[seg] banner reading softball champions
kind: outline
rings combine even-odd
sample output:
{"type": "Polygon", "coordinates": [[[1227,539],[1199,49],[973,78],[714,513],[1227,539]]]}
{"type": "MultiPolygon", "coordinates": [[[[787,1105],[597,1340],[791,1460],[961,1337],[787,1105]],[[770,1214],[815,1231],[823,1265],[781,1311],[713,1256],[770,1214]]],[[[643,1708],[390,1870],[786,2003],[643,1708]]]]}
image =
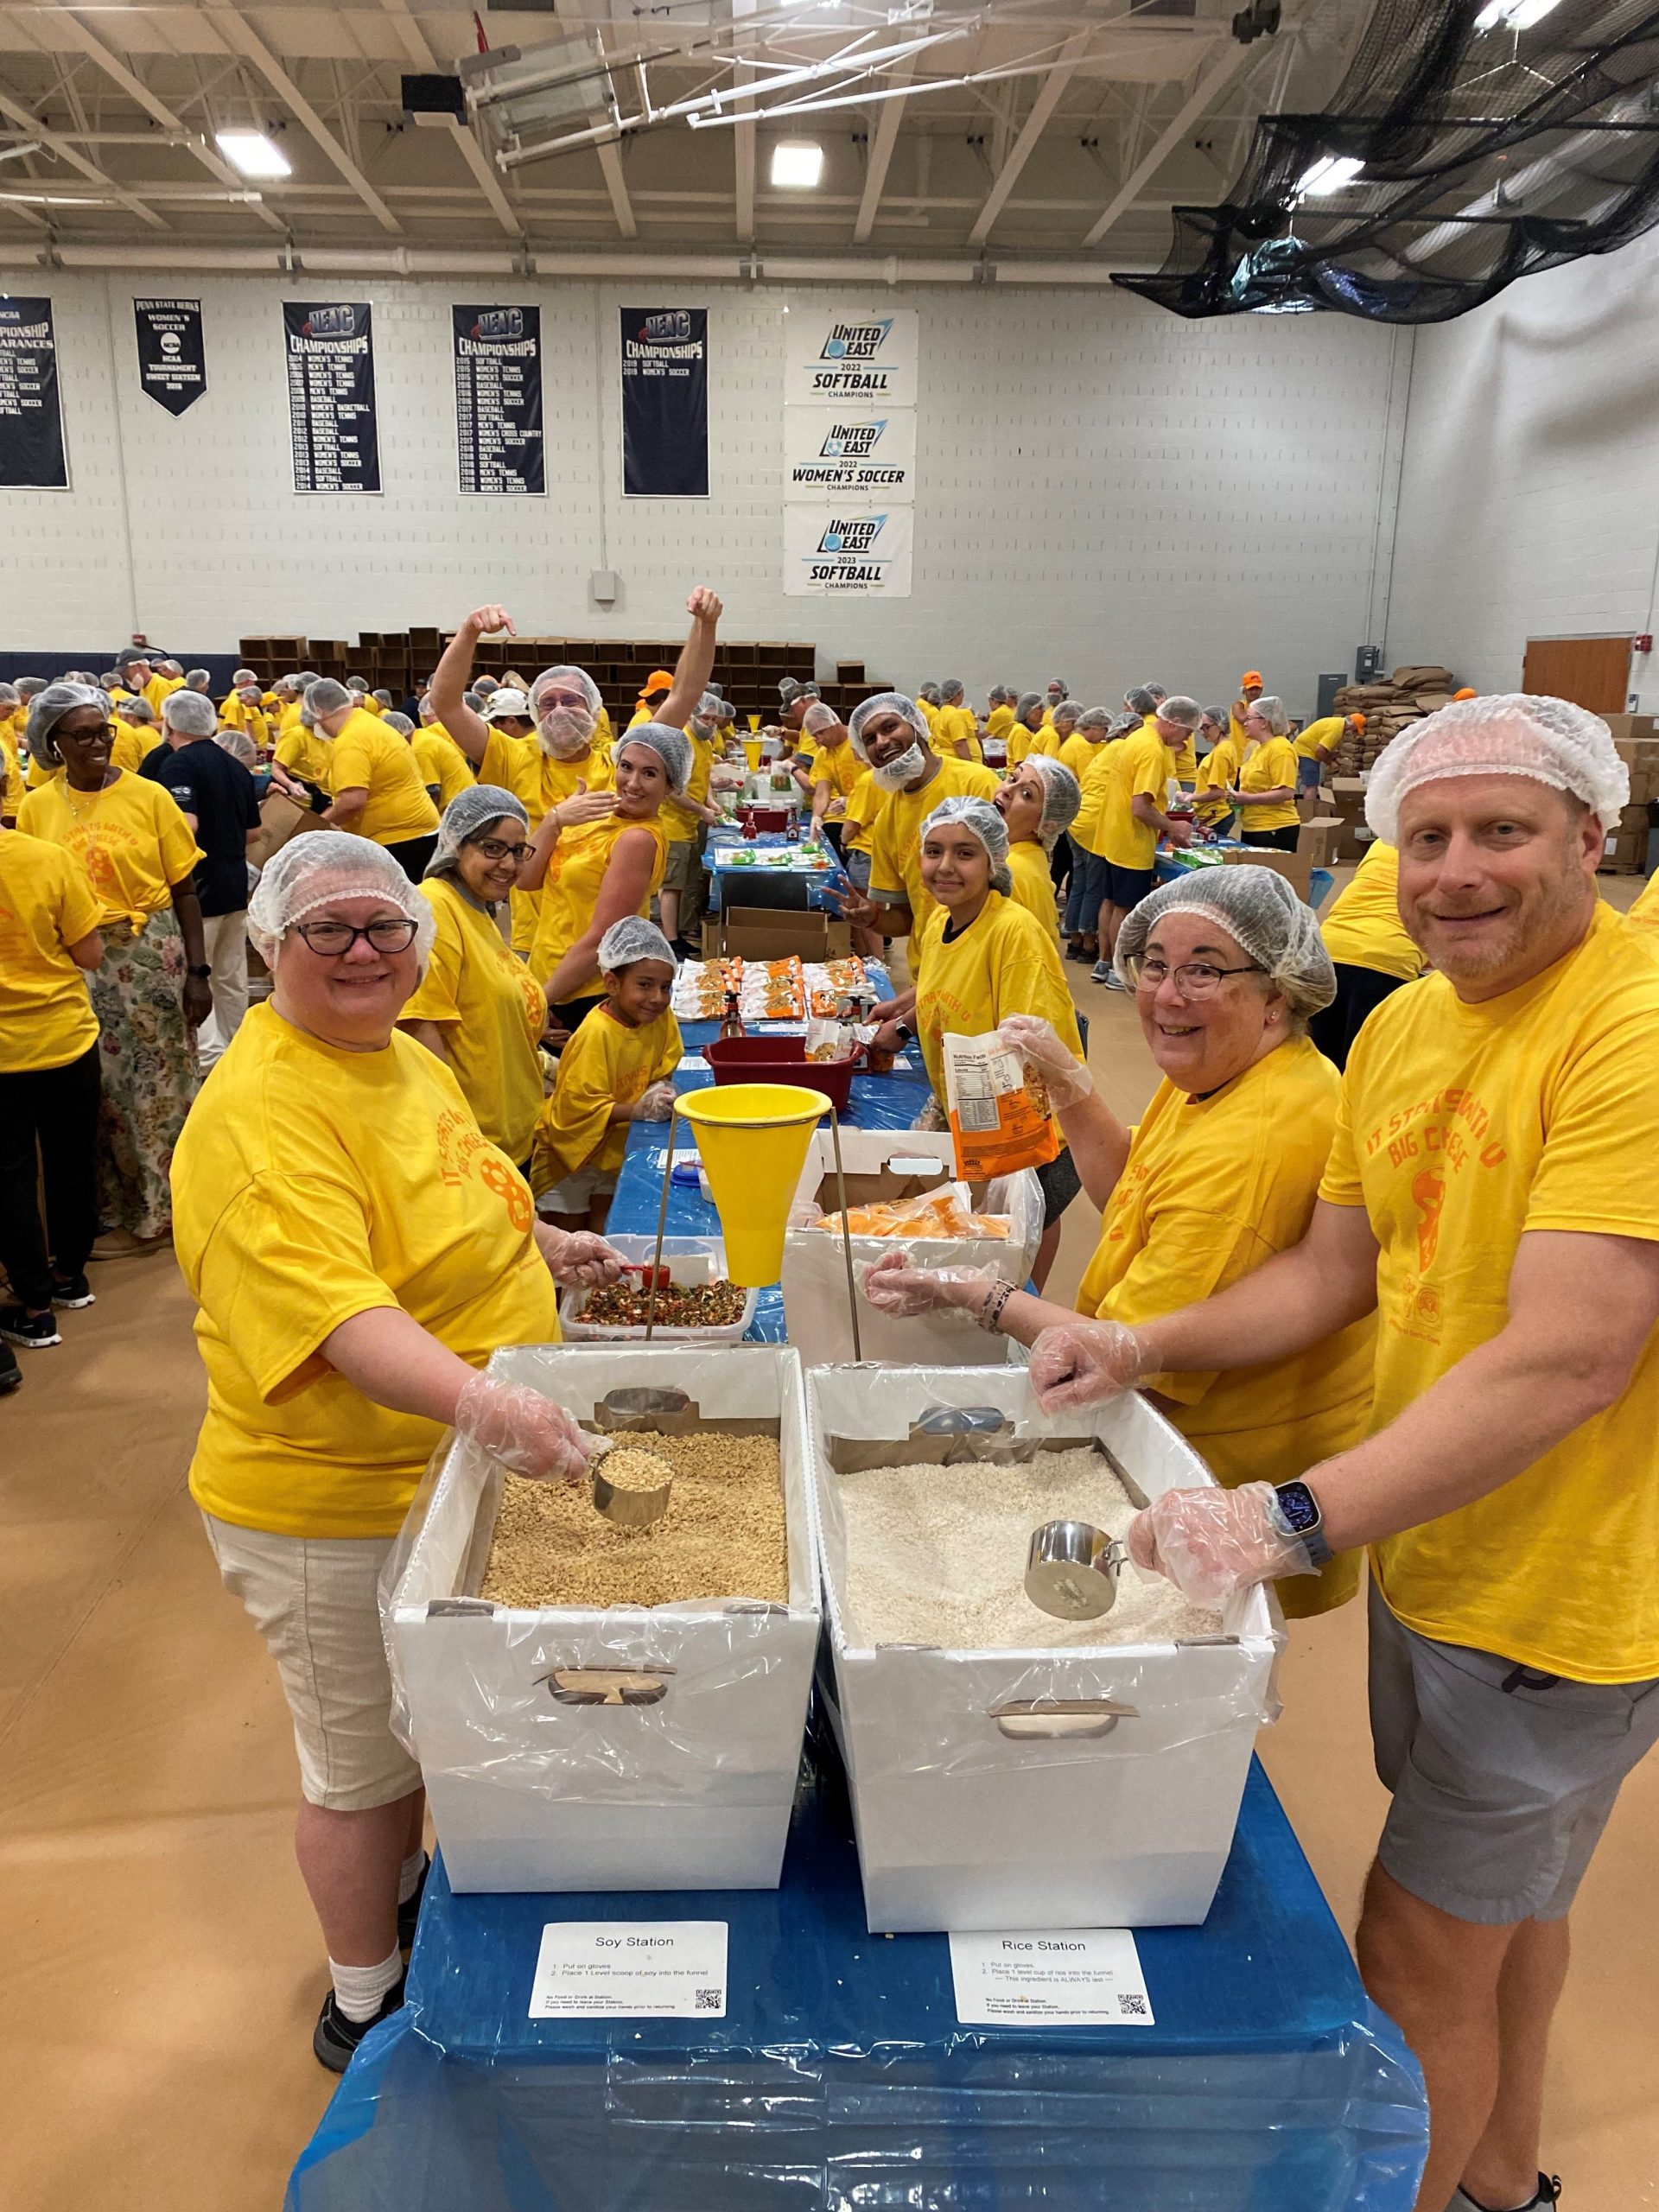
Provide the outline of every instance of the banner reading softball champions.
{"type": "Polygon", "coordinates": [[[539,306],[453,306],[452,321],[460,491],[462,494],[544,495],[545,485],[539,306]]]}
{"type": "Polygon", "coordinates": [[[620,310],[622,423],[625,497],[709,497],[707,309],[624,308],[620,310]]]}
{"type": "Polygon", "coordinates": [[[372,353],[372,308],[368,303],[283,302],[295,488],[298,493],[378,493],[381,489],[372,353]]]}
{"type": "Polygon", "coordinates": [[[200,300],[182,298],[136,297],[133,302],[141,388],[169,414],[179,418],[207,390],[207,382],[202,317],[200,300]]]}
{"type": "Polygon", "coordinates": [[[794,308],[785,318],[785,592],[796,596],[909,596],[912,588],[919,318],[914,310],[865,312],[794,308]]]}
{"type": "Polygon", "coordinates": [[[0,486],[67,489],[68,479],[60,408],[52,301],[45,296],[0,296],[0,486]]]}

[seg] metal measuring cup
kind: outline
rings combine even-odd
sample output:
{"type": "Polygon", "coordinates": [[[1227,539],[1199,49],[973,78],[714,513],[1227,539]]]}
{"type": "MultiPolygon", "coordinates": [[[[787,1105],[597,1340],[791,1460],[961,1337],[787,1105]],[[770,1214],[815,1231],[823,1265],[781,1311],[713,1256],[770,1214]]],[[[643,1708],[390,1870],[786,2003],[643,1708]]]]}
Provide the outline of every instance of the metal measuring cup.
{"type": "Polygon", "coordinates": [[[1128,1555],[1125,1545],[1087,1522],[1059,1520],[1045,1524],[1033,1533],[1029,1546],[1023,1583],[1027,1597],[1043,1611],[1059,1619],[1086,1620],[1102,1618],[1116,1603],[1119,1579],[1128,1555]]]}
{"type": "Polygon", "coordinates": [[[602,1471],[604,1459],[631,1431],[650,1430],[655,1417],[685,1412],[692,1403],[688,1394],[672,1387],[613,1389],[601,1402],[600,1409],[613,1433],[591,1439],[589,1469],[594,1508],[614,1525],[633,1528],[652,1526],[665,1514],[671,1496],[672,1477],[660,1485],[648,1489],[620,1489],[607,1481],[602,1471]]]}

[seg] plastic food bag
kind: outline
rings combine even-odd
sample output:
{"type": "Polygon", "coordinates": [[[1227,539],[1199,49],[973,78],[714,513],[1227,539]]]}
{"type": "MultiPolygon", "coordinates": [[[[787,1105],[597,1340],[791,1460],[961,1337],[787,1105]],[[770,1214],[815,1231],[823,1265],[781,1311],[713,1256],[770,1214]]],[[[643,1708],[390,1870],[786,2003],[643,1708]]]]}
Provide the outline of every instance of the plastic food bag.
{"type": "MultiPolygon", "coordinates": [[[[1005,1239],[1010,1235],[1010,1221],[974,1212],[966,1185],[954,1182],[906,1199],[874,1203],[849,1209],[849,1228],[852,1235],[914,1240],[937,1240],[976,1236],[1005,1239]]],[[[837,1213],[823,1216],[808,1226],[840,1234],[842,1218],[837,1213]]]]}
{"type": "Polygon", "coordinates": [[[958,1175],[968,1180],[979,1181],[1047,1164],[1058,1155],[1061,1141],[1040,1077],[995,1033],[972,1038],[948,1032],[943,1037],[946,1103],[958,1175]]]}

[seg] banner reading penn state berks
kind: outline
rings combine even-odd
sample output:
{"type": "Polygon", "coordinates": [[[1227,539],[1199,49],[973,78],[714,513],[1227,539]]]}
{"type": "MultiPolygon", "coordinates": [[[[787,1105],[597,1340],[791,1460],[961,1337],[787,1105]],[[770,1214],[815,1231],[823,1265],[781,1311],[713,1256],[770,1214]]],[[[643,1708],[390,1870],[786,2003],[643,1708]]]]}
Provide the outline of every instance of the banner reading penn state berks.
{"type": "Polygon", "coordinates": [[[620,309],[622,424],[625,497],[707,498],[709,494],[707,310],[702,308],[625,308],[620,309]]]}
{"type": "Polygon", "coordinates": [[[545,486],[539,306],[453,306],[452,321],[460,492],[464,494],[544,495],[545,486]]]}
{"type": "Polygon", "coordinates": [[[381,489],[372,350],[372,308],[368,303],[283,302],[295,488],[300,493],[378,493],[381,489]]]}
{"type": "Polygon", "coordinates": [[[144,392],[172,416],[180,416],[207,391],[205,346],[200,302],[195,299],[136,297],[133,302],[141,386],[144,392]]]}
{"type": "Polygon", "coordinates": [[[52,300],[43,296],[0,296],[0,486],[67,489],[68,480],[60,409],[52,300]]]}
{"type": "Polygon", "coordinates": [[[793,596],[909,596],[911,590],[913,509],[906,505],[889,508],[787,505],[785,510],[785,592],[793,596]]]}

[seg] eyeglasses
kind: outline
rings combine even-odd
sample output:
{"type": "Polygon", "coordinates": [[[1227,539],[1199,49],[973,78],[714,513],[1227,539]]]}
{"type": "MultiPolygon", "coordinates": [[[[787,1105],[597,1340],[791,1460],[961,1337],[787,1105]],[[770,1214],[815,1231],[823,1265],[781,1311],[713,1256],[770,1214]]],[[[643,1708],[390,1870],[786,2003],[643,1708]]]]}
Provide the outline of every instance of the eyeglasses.
{"type": "Polygon", "coordinates": [[[1136,991],[1155,992],[1167,980],[1173,980],[1179,992],[1188,1000],[1197,1001],[1213,996],[1224,977],[1250,972],[1262,972],[1257,963],[1248,963],[1237,967],[1224,968],[1207,963],[1188,963],[1173,968],[1158,958],[1135,958],[1125,963],[1136,991]]]}
{"type": "Polygon", "coordinates": [[[374,950],[385,955],[405,951],[414,942],[418,925],[415,919],[400,917],[380,917],[359,928],[334,919],[295,924],[296,933],[302,938],[314,953],[324,958],[340,958],[351,950],[359,938],[365,938],[374,950]]]}
{"type": "Polygon", "coordinates": [[[476,838],[469,841],[479,852],[493,863],[509,858],[518,864],[533,850],[530,843],[523,842],[509,843],[493,838],[476,838]]]}

